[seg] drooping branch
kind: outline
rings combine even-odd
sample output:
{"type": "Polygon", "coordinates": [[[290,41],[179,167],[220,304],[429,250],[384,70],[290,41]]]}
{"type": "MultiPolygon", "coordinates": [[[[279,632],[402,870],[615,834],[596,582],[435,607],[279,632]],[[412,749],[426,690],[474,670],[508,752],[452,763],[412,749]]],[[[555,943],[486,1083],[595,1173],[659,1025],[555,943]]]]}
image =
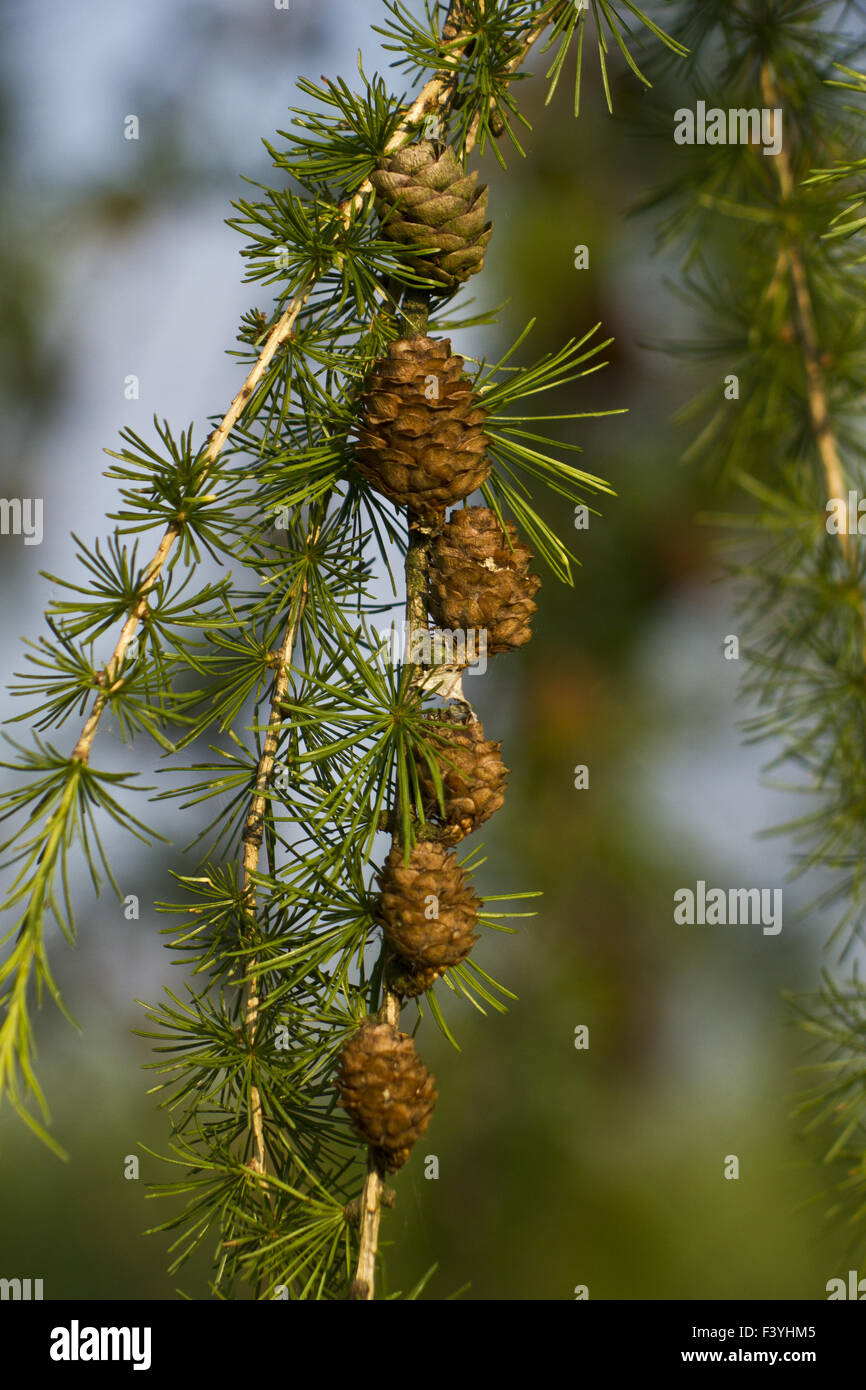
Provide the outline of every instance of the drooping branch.
{"type": "MultiPolygon", "coordinates": [[[[373,1301],[375,1289],[375,1269],[381,1214],[382,1197],[385,1186],[385,1171],[372,1148],[368,1154],[368,1171],[361,1199],[359,1228],[360,1242],[357,1264],[351,1292],[354,1300],[373,1301]]],[[[410,514],[408,518],[408,541],[405,565],[406,600],[405,608],[406,644],[409,654],[413,651],[412,633],[417,627],[427,627],[426,599],[428,584],[428,574],[430,529],[410,514]]],[[[422,337],[426,331],[430,296],[423,294],[413,294],[406,297],[403,306],[403,330],[409,336],[422,337]]],[[[400,997],[385,986],[378,1019],[397,1029],[400,1016],[400,997]]],[[[383,980],[387,961],[387,949],[383,941],[380,962],[383,980]]],[[[417,669],[411,674],[414,682],[420,673],[417,669]]]]}
{"type": "MultiPolygon", "coordinates": [[[[410,509],[408,516],[408,544],[405,565],[406,598],[405,617],[405,639],[410,658],[414,649],[413,634],[428,627],[427,602],[431,540],[445,522],[445,511],[435,516],[417,516],[410,509]]],[[[368,1151],[368,1170],[360,1203],[360,1247],[350,1296],[355,1300],[372,1301],[375,1296],[375,1271],[381,1215],[382,1195],[385,1188],[385,1171],[373,1148],[368,1151]]],[[[404,295],[402,306],[402,332],[407,337],[421,337],[426,335],[429,295],[410,292],[404,295]]],[[[419,116],[434,110],[445,113],[454,94],[454,79],[441,71],[426,87],[416,103],[419,116]]],[[[461,26],[464,16],[461,0],[453,0],[441,34],[443,45],[447,43],[451,52],[460,47],[461,26]]],[[[397,1028],[400,1016],[400,996],[385,988],[377,1019],[397,1028]]],[[[548,10],[540,24],[526,32],[522,47],[509,66],[510,73],[516,72],[532,46],[551,22],[548,10]]],[[[467,153],[474,147],[480,120],[478,113],[472,122],[465,148],[467,153]]],[[[417,687],[424,685],[425,669],[423,664],[415,663],[410,682],[417,687]]],[[[383,941],[380,963],[382,979],[386,979],[388,950],[383,941]]],[[[472,35],[465,35],[463,47],[467,47],[472,35]]]]}
{"type": "MultiPolygon", "coordinates": [[[[831,422],[826,385],[813,304],[803,251],[792,236],[786,236],[779,253],[779,266],[788,270],[792,287],[798,332],[805,373],[810,424],[823,471],[829,497],[839,498],[847,506],[846,484],[835,432],[831,422]]],[[[794,192],[794,176],[788,151],[782,146],[773,158],[783,203],[790,203],[794,192]]],[[[770,110],[780,110],[780,97],[770,65],[766,61],[761,68],[762,99],[770,110]]],[[[843,530],[840,534],[845,554],[849,550],[847,533],[843,530]]]]}
{"type": "MultiPolygon", "coordinates": [[[[131,644],[149,614],[149,600],[170,563],[178,541],[184,536],[187,521],[181,512],[169,522],[152,557],[141,570],[136,587],[137,596],[122,625],[110,657],[94,678],[98,691],[69,758],[73,765],[87,765],[106,708],[127,683],[124,666],[131,644]]],[[[204,481],[238,424],[250,408],[273,360],[292,340],[297,322],[315,288],[316,277],[310,274],[266,335],[257,358],[223,417],[207,439],[200,481],[204,481]]],[[[416,137],[418,125],[426,115],[446,112],[453,97],[458,76],[454,68],[435,73],[405,110],[384,151],[392,154],[416,137]]],[[[3,1046],[8,1049],[23,1030],[16,1022],[19,1003],[26,993],[37,948],[28,949],[28,932],[22,929],[20,955],[7,965],[16,978],[10,1004],[3,1026],[3,1046]]],[[[452,3],[447,16],[449,52],[453,57],[468,47],[474,36],[469,28],[464,28],[460,5],[452,3]]],[[[369,177],[338,207],[346,225],[374,190],[369,177]]],[[[55,860],[49,853],[40,857],[45,884],[55,860]]],[[[246,1003],[251,1022],[257,1017],[257,997],[254,991],[246,1003]]],[[[33,904],[36,921],[44,905],[42,897],[33,904]]],[[[256,1146],[261,1159],[262,1138],[259,1130],[256,1146]]],[[[250,869],[244,869],[244,883],[248,886],[250,869]]],[[[537,34],[533,35],[522,51],[527,52],[537,34]]]]}
{"type": "MultiPolygon", "coordinates": [[[[290,670],[296,638],[307,601],[308,587],[306,579],[300,575],[289,594],[289,614],[280,645],[275,655],[276,670],[271,693],[267,730],[257,767],[254,788],[242,834],[241,886],[245,934],[254,940],[257,929],[257,896],[254,876],[258,870],[261,850],[264,839],[269,788],[284,720],[281,708],[290,684],[290,670]]],[[[250,1113],[254,1150],[249,1167],[261,1176],[265,1171],[264,1123],[260,1091],[253,1081],[250,1093],[250,1113]]],[[[261,1003],[257,961],[254,957],[250,963],[244,1003],[244,1022],[251,1052],[254,1046],[261,1003]]]]}

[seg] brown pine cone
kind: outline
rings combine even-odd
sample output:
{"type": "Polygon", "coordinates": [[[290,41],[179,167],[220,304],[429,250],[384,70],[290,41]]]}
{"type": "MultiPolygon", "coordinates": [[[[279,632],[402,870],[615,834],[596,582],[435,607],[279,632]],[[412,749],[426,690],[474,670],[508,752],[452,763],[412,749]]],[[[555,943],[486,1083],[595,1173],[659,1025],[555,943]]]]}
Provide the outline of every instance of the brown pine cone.
{"type": "Polygon", "coordinates": [[[464,358],[452,354],[450,341],[419,337],[391,342],[387,356],[374,363],[359,403],[358,441],[354,449],[358,469],[376,489],[397,504],[423,514],[433,514],[469,495],[485,481],[490,470],[483,424],[486,414],[463,371],[464,358]]]}
{"type": "Polygon", "coordinates": [[[429,990],[445,972],[445,968],[441,966],[430,966],[412,965],[393,956],[388,963],[386,975],[388,988],[393,992],[407,998],[413,998],[429,990]]]}
{"type": "Polygon", "coordinates": [[[343,1046],[337,1076],[337,1084],[343,1105],[364,1140],[375,1152],[377,1158],[388,1171],[395,1172],[405,1164],[413,1146],[427,1131],[437,1098],[435,1079],[419,1058],[413,1039],[386,1023],[367,1020],[343,1046]]]}
{"type": "Polygon", "coordinates": [[[494,512],[481,506],[457,509],[433,544],[431,551],[428,607],[435,623],[443,629],[486,631],[486,653],[490,655],[516,649],[531,639],[531,617],[538,609],[533,597],[541,585],[540,577],[529,572],[532,552],[527,544],[519,539],[516,527],[510,522],[506,522],[510,545],[494,512]]]}
{"type": "Polygon", "coordinates": [[[508,771],[501,758],[501,743],[485,740],[482,724],[477,719],[461,724],[446,716],[433,714],[425,717],[426,730],[434,747],[443,793],[444,813],[437,794],[435,782],[428,762],[421,752],[416,749],[415,758],[425,816],[442,827],[437,838],[448,843],[456,843],[493,815],[504,803],[508,771]]]}
{"type": "Polygon", "coordinates": [[[402,846],[392,848],[379,874],[380,895],[378,911],[386,943],[400,962],[391,979],[408,966],[414,979],[428,981],[420,988],[425,988],[448,968],[459,963],[468,956],[477,938],[476,927],[481,901],[467,883],[467,877],[452,851],[433,841],[421,841],[415,845],[406,865],[402,846]]]}
{"type": "Polygon", "coordinates": [[[375,190],[383,234],[391,240],[431,250],[431,254],[416,258],[418,271],[441,287],[439,293],[449,293],[483,266],[485,248],[492,234],[492,225],[486,221],[488,186],[477,187],[477,171],[467,175],[452,148],[426,139],[407,146],[386,159],[369,177],[375,190]]]}

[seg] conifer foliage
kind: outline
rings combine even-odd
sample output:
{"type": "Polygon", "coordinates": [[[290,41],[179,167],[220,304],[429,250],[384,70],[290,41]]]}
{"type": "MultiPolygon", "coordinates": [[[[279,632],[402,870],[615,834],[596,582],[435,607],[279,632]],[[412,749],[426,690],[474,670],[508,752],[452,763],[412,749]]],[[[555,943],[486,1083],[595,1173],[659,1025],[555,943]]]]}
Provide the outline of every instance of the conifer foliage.
{"type": "MultiPolygon", "coordinates": [[[[534,44],[553,46],[552,83],[576,53],[576,105],[587,8],[570,0],[428,0],[422,22],[398,0],[386,0],[378,33],[415,94],[393,93],[382,76],[298,84],[305,103],[270,150],[278,179],[235,205],[248,279],[273,295],[273,307],[243,317],[237,354],[246,376],[228,411],[203,431],[156,422],[150,440],[126,429],[110,469],[120,497],[109,540],[81,545],[78,577],[58,579],[45,630],[15,680],[33,736],[9,757],[16,784],[0,804],[7,860],[19,868],[5,907],[14,917],[0,974],[0,1094],[45,1141],[58,1149],[34,1065],[33,1001],[49,994],[61,1004],[44,943],[52,920],[75,939],[71,865],[83,858],[94,882],[120,892],[99,835],[110,820],[142,841],[152,840],[134,773],[100,770],[98,732],[109,715],[127,741],[154,739],[176,777],[165,797],[210,810],[196,873],[179,876],[167,937],[190,976],[147,1011],[161,1098],[172,1127],[173,1198],[174,1270],[202,1243],[214,1251],[214,1295],[369,1300],[377,1294],[378,1234],[386,1182],[434,1121],[436,1086],[417,1043],[397,1026],[405,1008],[445,1029],[436,989],[500,1011],[508,994],[472,957],[508,914],[473,888],[473,860],[458,843],[503,804],[506,778],[498,744],[485,736],[459,683],[463,662],[428,656],[429,615],[453,628],[490,628],[492,654],[526,643],[539,580],[528,572],[533,552],[558,580],[572,583],[572,555],[532,505],[541,486],[577,501],[610,488],[546,442],[535,396],[594,373],[606,345],[595,328],[535,363],[497,363],[471,362],[451,346],[462,327],[491,318],[448,312],[454,294],[490,253],[496,213],[469,162],[475,151],[520,149],[515,83],[534,44]],[[371,624],[384,609],[373,593],[396,549],[405,557],[406,654],[392,661],[371,624]],[[484,505],[445,511],[480,489],[484,505]],[[84,719],[70,752],[64,739],[74,719],[84,719]],[[103,663],[93,657],[100,638],[113,643],[103,663]]],[[[682,52],[635,4],[612,6],[592,0],[606,89],[609,40],[643,82],[632,47],[661,39],[682,52]]]]}
{"type": "Polygon", "coordinates": [[[866,575],[862,546],[866,462],[862,426],[864,279],[863,215],[866,114],[863,42],[864,10],[860,4],[819,5],[791,0],[742,0],[735,4],[695,6],[674,31],[691,53],[676,75],[684,111],[699,101],[725,112],[763,111],[777,127],[771,148],[755,140],[723,151],[709,141],[689,151],[682,180],[660,194],[663,245],[684,245],[684,268],[678,290],[704,326],[700,339],[668,346],[686,361],[718,364],[719,377],[681,411],[681,423],[696,430],[685,458],[705,462],[736,507],[713,518],[729,535],[729,567],[738,595],[747,669],[742,686],[752,705],[745,735],[773,748],[768,771],[806,799],[806,809],[778,828],[796,849],[792,877],[813,886],[802,915],[812,929],[825,923],[838,960],[853,962],[847,979],[828,971],[818,992],[792,1002],[819,1055],[798,1111],[824,1138],[826,1164],[833,1181],[828,1210],[852,1223],[862,1249],[866,1211],[866,993],[855,963],[866,929],[866,742],[866,575]]]}

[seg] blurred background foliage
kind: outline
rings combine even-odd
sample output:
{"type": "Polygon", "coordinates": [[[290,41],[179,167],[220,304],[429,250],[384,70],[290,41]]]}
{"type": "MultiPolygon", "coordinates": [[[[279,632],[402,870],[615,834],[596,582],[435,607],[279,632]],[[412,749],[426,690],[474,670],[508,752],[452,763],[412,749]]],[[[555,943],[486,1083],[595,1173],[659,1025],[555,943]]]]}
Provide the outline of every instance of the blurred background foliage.
{"type": "MultiPolygon", "coordinates": [[[[628,407],[629,414],[577,424],[587,469],[610,480],[618,493],[573,541],[581,563],[573,591],[545,576],[533,644],[467,687],[490,737],[501,738],[512,775],[506,808],[484,830],[483,890],[541,889],[544,895],[518,935],[480,943],[478,961],[521,996],[509,1015],[479,1018],[464,1003],[445,1010],[463,1051],[459,1054],[425,1021],[425,1059],[439,1078],[440,1099],[431,1131],[395,1184],[399,1201],[386,1218],[387,1290],[406,1289],[437,1262],[426,1296],[498,1299],[568,1299],[584,1284],[592,1299],[824,1298],[826,1280],[849,1269],[848,1234],[825,1225],[810,1146],[790,1118],[803,1046],[779,993],[815,985],[824,933],[795,917],[796,889],[786,890],[783,933],[765,938],[757,927],[689,928],[673,924],[673,891],[685,885],[780,886],[787,868],[785,845],[755,837],[792,810],[761,783],[761,752],[741,746],[737,663],[723,659],[723,638],[737,628],[711,534],[696,517],[719,502],[714,478],[679,463],[690,436],[671,417],[719,369],[650,352],[648,341],[689,335],[691,319],[663,282],[677,264],[653,253],[654,216],[627,217],[630,207],[677,172],[678,146],[654,134],[660,112],[679,106],[675,66],[650,94],[616,65],[611,118],[590,63],[577,123],[565,84],[546,108],[542,81],[521,82],[527,160],[483,158],[495,231],[484,274],[471,285],[477,307],[506,303],[498,326],[455,337],[458,351],[493,358],[536,316],[526,351],[536,358],[598,322],[614,337],[605,370],[578,385],[566,410],[628,407]],[[589,765],[590,789],[574,790],[575,765],[589,765]],[[425,1179],[426,1154],[439,1156],[439,1180],[425,1179]],[[722,1176],[730,1154],[739,1156],[739,1181],[722,1176]],[[579,244],[589,247],[589,270],[573,268],[579,244]],[[589,1026],[589,1050],[573,1045],[579,1024],[589,1026]]],[[[2,12],[0,146],[6,178],[0,225],[0,373],[3,494],[45,497],[46,535],[41,549],[7,537],[0,548],[6,669],[19,669],[18,638],[36,630],[50,586],[37,571],[70,572],[73,528],[91,542],[112,499],[100,452],[126,423],[139,430],[155,412],[181,427],[225,408],[237,387],[231,349],[241,312],[257,301],[242,279],[229,202],[270,168],[260,140],[286,124],[296,76],[351,75],[359,46],[368,72],[386,67],[369,27],[378,18],[378,0],[293,0],[288,11],[223,1],[79,3],[57,9],[2,12]],[[140,116],[141,140],[123,141],[123,118],[140,116]],[[140,399],[124,399],[124,377],[140,375],[140,399]]],[[[0,1116],[0,1275],[44,1278],[46,1298],[207,1297],[207,1261],[200,1257],[172,1280],[166,1273],[168,1237],[142,1234],[168,1212],[146,1198],[146,1183],[171,1176],[140,1144],[164,1153],[168,1126],[147,1095],[149,1046],[132,1033],[165,984],[179,988],[152,904],[173,896],[169,874],[197,827],[171,802],[149,817],[175,844],[144,855],[122,843],[122,892],[141,896],[139,922],[80,882],[82,937],[76,953],[55,941],[55,971],[81,1032],[44,1009],[39,1024],[42,1077],[69,1162],[61,1165],[4,1110],[0,1116]],[[140,1154],[141,1180],[124,1179],[125,1155],[140,1154]]],[[[100,765],[126,763],[116,732],[109,730],[100,765]]],[[[567,536],[572,518],[548,499],[546,515],[567,536]]],[[[535,53],[528,66],[541,75],[551,59],[535,53]]]]}

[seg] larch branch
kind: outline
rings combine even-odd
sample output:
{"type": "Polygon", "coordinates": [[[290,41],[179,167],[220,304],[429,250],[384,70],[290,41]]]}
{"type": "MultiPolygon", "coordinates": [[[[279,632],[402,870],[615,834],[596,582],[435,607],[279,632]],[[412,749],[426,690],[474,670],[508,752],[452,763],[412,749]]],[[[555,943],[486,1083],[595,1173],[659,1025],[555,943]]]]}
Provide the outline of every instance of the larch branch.
{"type": "MultiPolygon", "coordinates": [[[[368,1170],[360,1205],[360,1246],[350,1297],[362,1301],[372,1301],[375,1297],[375,1272],[385,1174],[374,1153],[371,1149],[368,1153],[368,1170]]],[[[410,513],[408,519],[409,541],[406,559],[406,621],[408,646],[411,654],[413,629],[427,626],[426,600],[431,538],[445,517],[422,521],[410,513]]],[[[417,123],[424,114],[446,111],[454,95],[457,76],[441,70],[422,90],[407,116],[408,127],[417,123]]],[[[450,53],[463,51],[472,42],[473,34],[460,29],[464,16],[461,0],[452,0],[442,31],[442,43],[448,44],[450,53]]],[[[426,305],[420,312],[416,296],[403,306],[403,331],[410,336],[422,336],[426,331],[426,305]]],[[[550,12],[546,11],[539,24],[527,32],[520,50],[509,66],[509,72],[515,73],[533,45],[551,22],[550,12]]],[[[400,998],[386,988],[378,1018],[395,1028],[399,1026],[400,998]]],[[[480,118],[477,113],[471,125],[465,147],[467,154],[475,145],[480,118]]],[[[409,139],[402,131],[388,145],[389,150],[398,148],[409,139]]],[[[413,683],[420,683],[424,674],[423,667],[417,667],[413,674],[413,683]]],[[[386,965],[387,951],[383,943],[381,964],[386,965]]]]}
{"type": "MultiPolygon", "coordinates": [[[[821,463],[829,496],[847,500],[845,477],[835,433],[831,423],[825,377],[822,363],[813,302],[802,247],[790,236],[784,241],[780,251],[789,272],[793,293],[798,333],[803,357],[810,424],[821,463]]],[[[788,150],[781,147],[774,160],[783,204],[790,204],[794,191],[794,175],[788,150]]],[[[769,63],[763,63],[761,71],[762,99],[771,110],[780,110],[780,97],[769,63]]],[[[843,532],[841,536],[844,551],[848,554],[848,536],[843,532]]]]}

